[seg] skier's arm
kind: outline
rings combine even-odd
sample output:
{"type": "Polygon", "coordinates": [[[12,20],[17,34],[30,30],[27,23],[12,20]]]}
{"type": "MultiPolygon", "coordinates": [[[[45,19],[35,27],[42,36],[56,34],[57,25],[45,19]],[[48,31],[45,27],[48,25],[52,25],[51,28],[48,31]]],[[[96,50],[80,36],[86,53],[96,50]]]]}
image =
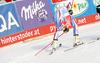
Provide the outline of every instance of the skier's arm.
{"type": "Polygon", "coordinates": [[[72,8],[72,5],[70,1],[67,6],[67,8],[72,8]]]}
{"type": "Polygon", "coordinates": [[[72,5],[70,1],[67,6],[67,8],[70,14],[72,15],[73,14],[72,5]]]}

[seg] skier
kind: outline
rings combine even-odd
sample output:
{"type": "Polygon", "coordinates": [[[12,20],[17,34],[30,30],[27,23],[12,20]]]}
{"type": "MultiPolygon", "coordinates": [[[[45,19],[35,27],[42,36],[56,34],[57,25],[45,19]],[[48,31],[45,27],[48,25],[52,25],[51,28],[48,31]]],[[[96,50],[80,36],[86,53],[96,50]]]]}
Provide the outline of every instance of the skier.
{"type": "Polygon", "coordinates": [[[57,45],[58,41],[58,36],[61,29],[64,31],[62,32],[66,32],[65,33],[69,31],[69,29],[64,27],[64,26],[61,24],[65,21],[73,26],[73,29],[74,33],[73,31],[74,38],[73,47],[77,46],[81,44],[83,44],[83,42],[79,40],[79,39],[78,35],[79,37],[78,30],[78,26],[75,20],[71,15],[73,14],[72,7],[72,5],[70,1],[67,6],[60,7],[56,10],[55,15],[55,21],[56,27],[56,31],[53,38],[53,50],[56,50],[58,47],[58,43],[57,45]]]}

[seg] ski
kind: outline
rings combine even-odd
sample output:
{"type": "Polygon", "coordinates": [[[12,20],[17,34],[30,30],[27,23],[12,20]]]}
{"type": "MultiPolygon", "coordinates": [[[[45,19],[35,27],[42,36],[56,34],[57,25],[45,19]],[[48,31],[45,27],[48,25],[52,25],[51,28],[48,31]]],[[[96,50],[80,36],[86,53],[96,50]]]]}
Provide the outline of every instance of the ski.
{"type": "MultiPolygon", "coordinates": [[[[84,45],[87,44],[91,44],[99,40],[100,38],[97,38],[96,40],[88,42],[89,43],[84,43],[77,46],[68,48],[69,49],[64,50],[64,52],[72,50],[79,47],[84,45]]],[[[51,55],[63,45],[61,44],[59,44],[59,46],[55,51],[53,50],[48,54],[51,55]]]]}
{"type": "Polygon", "coordinates": [[[53,52],[50,52],[49,55],[53,54],[53,52]]]}
{"type": "Polygon", "coordinates": [[[65,52],[76,48],[82,45],[89,44],[93,43],[100,39],[100,38],[97,38],[96,40],[86,43],[84,43],[80,45],[73,47],[69,48],[63,51],[65,52]]]}
{"type": "Polygon", "coordinates": [[[63,45],[61,44],[60,43],[57,49],[52,49],[52,51],[48,54],[51,55],[63,45]]]}
{"type": "Polygon", "coordinates": [[[63,51],[65,52],[76,48],[82,45],[84,45],[84,42],[83,44],[73,47],[69,48],[63,51]]]}

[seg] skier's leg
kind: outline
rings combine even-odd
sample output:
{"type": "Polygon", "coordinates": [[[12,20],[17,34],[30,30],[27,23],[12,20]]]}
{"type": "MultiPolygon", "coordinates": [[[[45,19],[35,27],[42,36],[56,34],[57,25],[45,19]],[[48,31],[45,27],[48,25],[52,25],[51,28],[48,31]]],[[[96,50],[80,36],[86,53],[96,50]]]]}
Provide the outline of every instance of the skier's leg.
{"type": "Polygon", "coordinates": [[[56,21],[55,25],[56,23],[56,30],[54,34],[53,41],[53,49],[57,49],[58,45],[57,42],[58,44],[58,38],[60,29],[59,31],[59,21],[56,21]]]}
{"type": "Polygon", "coordinates": [[[57,46],[58,39],[59,31],[56,31],[54,35],[53,42],[53,48],[56,48],[57,46]]]}
{"type": "Polygon", "coordinates": [[[58,39],[59,33],[62,28],[62,26],[63,18],[62,18],[60,10],[57,10],[55,14],[55,21],[56,27],[56,31],[54,35],[53,40],[54,41],[53,44],[53,48],[57,48],[58,46],[57,42],[58,44],[58,39]]]}
{"type": "Polygon", "coordinates": [[[53,44],[53,48],[56,48],[57,49],[59,45],[58,44],[58,38],[60,30],[63,28],[62,23],[61,21],[60,23],[60,20],[56,22],[56,31],[54,35],[53,40],[54,41],[53,44]]]}
{"type": "Polygon", "coordinates": [[[72,20],[73,32],[74,37],[75,35],[79,35],[78,30],[78,26],[74,18],[72,16],[71,18],[72,20]]]}
{"type": "Polygon", "coordinates": [[[76,35],[74,36],[73,47],[83,44],[84,43],[80,40],[78,35],[76,35]]]}
{"type": "Polygon", "coordinates": [[[72,21],[73,31],[74,38],[73,47],[77,46],[81,44],[83,44],[83,42],[79,39],[78,26],[74,18],[72,17],[71,16],[72,21]]]}

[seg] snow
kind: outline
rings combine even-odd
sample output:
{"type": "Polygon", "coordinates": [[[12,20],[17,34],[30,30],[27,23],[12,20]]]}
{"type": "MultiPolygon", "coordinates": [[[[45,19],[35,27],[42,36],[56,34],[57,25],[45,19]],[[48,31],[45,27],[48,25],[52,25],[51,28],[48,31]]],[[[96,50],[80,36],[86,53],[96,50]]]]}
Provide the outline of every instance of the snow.
{"type": "Polygon", "coordinates": [[[89,44],[85,44],[78,47],[72,50],[70,50],[65,52],[63,51],[71,47],[72,47],[74,39],[73,38],[73,29],[70,29],[70,31],[59,38],[59,43],[62,43],[62,47],[60,48],[55,52],[51,55],[48,55],[50,52],[52,48],[52,46],[47,47],[46,49],[41,52],[36,56],[33,56],[48,44],[52,41],[53,35],[37,40],[32,41],[25,43],[18,43],[15,45],[11,45],[6,47],[0,48],[0,63],[100,63],[100,40],[95,40],[99,37],[100,39],[100,22],[96,22],[98,23],[89,24],[89,25],[80,26],[79,29],[79,38],[85,43],[91,42],[94,41],[96,42],[89,44]]]}

